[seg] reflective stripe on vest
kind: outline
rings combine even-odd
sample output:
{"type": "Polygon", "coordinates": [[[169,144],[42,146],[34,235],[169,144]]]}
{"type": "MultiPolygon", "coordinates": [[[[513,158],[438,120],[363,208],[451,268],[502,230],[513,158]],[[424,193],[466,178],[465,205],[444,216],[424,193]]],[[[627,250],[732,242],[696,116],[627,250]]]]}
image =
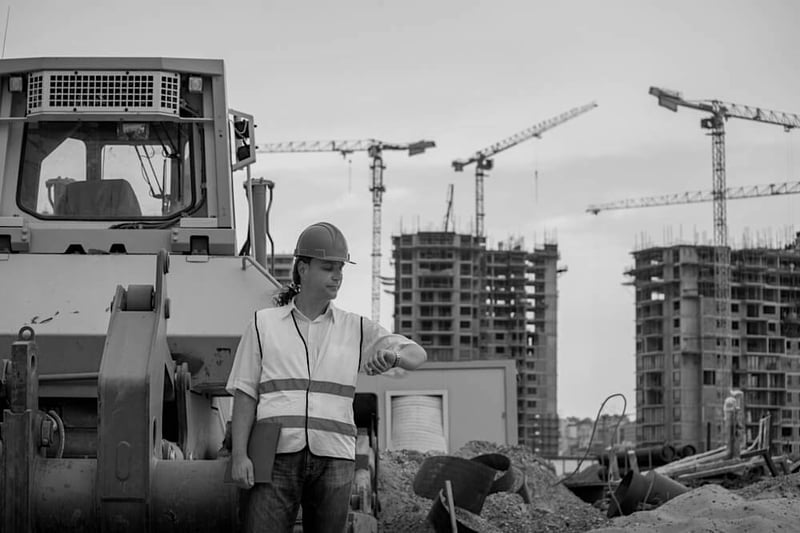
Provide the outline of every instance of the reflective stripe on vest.
{"type": "Polygon", "coordinates": [[[312,381],[309,388],[309,380],[302,378],[290,378],[286,379],[278,379],[267,382],[263,382],[259,384],[259,394],[266,394],[279,391],[298,390],[308,390],[312,393],[320,393],[346,397],[353,400],[355,393],[355,387],[332,382],[316,381],[312,381]]]}
{"type": "MultiPolygon", "coordinates": [[[[309,430],[316,430],[337,433],[354,438],[357,434],[355,425],[340,422],[323,418],[308,417],[307,421],[309,430]]],[[[278,422],[285,428],[305,428],[306,420],[305,416],[274,416],[267,419],[268,420],[278,422]]]]}

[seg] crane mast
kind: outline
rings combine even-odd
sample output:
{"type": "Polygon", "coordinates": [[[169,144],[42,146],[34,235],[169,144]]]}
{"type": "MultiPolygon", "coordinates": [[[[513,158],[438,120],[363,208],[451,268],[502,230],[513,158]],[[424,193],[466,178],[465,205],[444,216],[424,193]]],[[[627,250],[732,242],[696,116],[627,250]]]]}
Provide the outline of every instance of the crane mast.
{"type": "Polygon", "coordinates": [[[475,182],[476,192],[475,196],[476,208],[476,236],[485,237],[484,224],[484,181],[488,171],[493,168],[493,156],[533,137],[540,138],[542,133],[569,120],[589,111],[598,105],[594,102],[591,103],[575,108],[530,127],[474,153],[473,155],[465,159],[453,160],[452,165],[455,171],[462,171],[465,167],[475,162],[475,182]]]}
{"type": "Polygon", "coordinates": [[[383,172],[385,168],[379,145],[374,145],[369,148],[368,153],[372,158],[371,169],[371,184],[369,189],[372,193],[373,216],[372,233],[372,270],[371,277],[372,281],[371,288],[371,318],[378,322],[380,315],[380,285],[381,251],[382,217],[382,199],[385,188],[383,184],[383,172]]]}
{"type": "MultiPolygon", "coordinates": [[[[444,217],[443,230],[445,232],[447,232],[451,222],[453,220],[452,216],[453,204],[454,184],[448,184],[447,203],[446,212],[444,217]]],[[[454,220],[453,223],[454,226],[454,220]]]]}
{"type": "Polygon", "coordinates": [[[284,142],[266,143],[259,146],[256,152],[267,153],[328,152],[340,152],[343,156],[358,151],[365,151],[371,159],[370,169],[371,173],[371,181],[369,189],[372,194],[373,220],[372,227],[372,239],[371,306],[371,318],[377,322],[380,318],[380,274],[382,222],[382,204],[383,194],[386,190],[383,181],[383,172],[385,168],[382,154],[383,150],[401,150],[408,151],[408,155],[412,156],[424,153],[426,149],[435,147],[435,142],[426,140],[409,143],[388,143],[373,139],[356,140],[293,141],[284,142]]]}

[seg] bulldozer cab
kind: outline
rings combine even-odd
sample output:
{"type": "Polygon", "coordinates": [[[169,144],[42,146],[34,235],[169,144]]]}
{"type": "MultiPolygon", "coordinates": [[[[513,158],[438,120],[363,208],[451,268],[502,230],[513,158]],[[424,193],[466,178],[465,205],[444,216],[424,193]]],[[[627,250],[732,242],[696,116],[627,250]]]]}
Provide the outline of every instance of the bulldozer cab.
{"type": "Polygon", "coordinates": [[[162,248],[173,254],[190,252],[192,237],[203,250],[216,255],[236,255],[233,203],[232,169],[241,168],[241,159],[250,159],[249,135],[253,126],[245,121],[244,132],[233,128],[243,120],[230,114],[226,104],[224,68],[221,60],[157,58],[40,58],[0,60],[0,208],[0,250],[11,252],[52,253],[118,252],[155,254],[162,248]],[[148,232],[122,232],[131,228],[148,232]]]}
{"type": "Polygon", "coordinates": [[[189,214],[200,201],[195,171],[203,168],[195,152],[202,153],[197,126],[162,121],[146,122],[105,121],[101,122],[64,121],[60,122],[35,122],[25,125],[22,146],[23,157],[18,178],[18,207],[28,214],[44,219],[142,221],[168,220],[176,215],[189,214]]]}

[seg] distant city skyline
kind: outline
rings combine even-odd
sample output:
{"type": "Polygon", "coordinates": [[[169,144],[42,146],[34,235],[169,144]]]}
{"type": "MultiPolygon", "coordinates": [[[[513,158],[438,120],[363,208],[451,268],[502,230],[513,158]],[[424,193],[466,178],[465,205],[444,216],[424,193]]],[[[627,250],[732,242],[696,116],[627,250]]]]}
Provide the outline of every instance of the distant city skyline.
{"type": "MultiPolygon", "coordinates": [[[[626,2],[621,0],[556,2],[514,0],[494,2],[458,1],[389,3],[364,0],[293,3],[247,0],[206,5],[169,1],[142,0],[132,9],[113,2],[36,0],[11,0],[5,58],[70,55],[207,57],[225,59],[229,105],[257,117],[256,141],[375,138],[399,143],[432,138],[438,147],[412,159],[402,152],[385,154],[382,254],[382,273],[390,275],[391,235],[442,224],[448,183],[455,183],[454,210],[458,232],[469,232],[474,221],[474,175],[471,168],[456,174],[449,163],[572,107],[596,100],[599,108],[500,154],[485,183],[485,225],[490,243],[523,236],[530,249],[546,233],[556,236],[565,272],[559,279],[559,415],[593,417],[604,398],[615,391],[626,394],[629,414],[634,413],[634,293],[623,273],[633,262],[630,253],[637,246],[713,236],[711,203],[586,214],[588,204],[711,188],[711,140],[699,126],[703,114],[684,109],[672,114],[647,93],[650,85],[679,90],[689,99],[717,99],[794,113],[800,112],[796,94],[800,78],[795,39],[800,4],[789,1],[626,2]]],[[[291,252],[300,229],[317,220],[330,220],[345,230],[357,265],[349,265],[338,305],[369,316],[372,212],[367,155],[355,153],[344,159],[336,154],[259,155],[252,175],[276,181],[270,224],[277,252],[291,252]]],[[[727,126],[727,179],[730,187],[798,180],[799,133],[770,125],[731,120],[727,126]]],[[[800,227],[798,196],[730,201],[727,212],[732,244],[745,232],[783,239],[800,227]]],[[[234,175],[240,243],[246,235],[243,171],[234,175]]],[[[380,321],[391,328],[392,300],[383,294],[380,321]]],[[[622,402],[609,402],[607,413],[620,413],[622,402]]]]}

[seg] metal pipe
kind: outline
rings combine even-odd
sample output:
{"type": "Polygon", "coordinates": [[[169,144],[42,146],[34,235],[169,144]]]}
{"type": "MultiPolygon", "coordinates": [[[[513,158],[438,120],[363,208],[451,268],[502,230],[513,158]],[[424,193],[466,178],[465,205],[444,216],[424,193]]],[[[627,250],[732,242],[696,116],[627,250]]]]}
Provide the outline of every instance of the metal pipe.
{"type": "Polygon", "coordinates": [[[242,256],[242,270],[246,270],[248,263],[254,267],[259,272],[266,277],[269,277],[270,275],[265,268],[249,256],[242,256]]]}
{"type": "Polygon", "coordinates": [[[252,208],[252,212],[251,221],[253,225],[253,230],[251,233],[253,254],[257,262],[265,268],[267,268],[266,251],[266,196],[267,180],[261,178],[250,180],[251,186],[252,200],[251,204],[252,208]]]}
{"type": "Polygon", "coordinates": [[[270,244],[270,272],[274,274],[275,270],[275,262],[274,258],[275,254],[274,242],[270,233],[269,222],[270,212],[273,200],[273,190],[275,185],[273,181],[267,179],[267,187],[269,191],[269,200],[266,209],[265,223],[266,225],[265,229],[267,238],[270,244]]]}
{"type": "MultiPolygon", "coordinates": [[[[672,445],[664,444],[665,445],[653,446],[631,450],[635,455],[638,466],[645,470],[671,463],[676,457],[676,450],[672,445]]],[[[628,451],[623,452],[613,452],[609,455],[604,455],[601,460],[602,464],[608,467],[610,462],[610,456],[615,457],[618,467],[627,469],[630,467],[626,464],[628,459],[628,451]]]]}
{"type": "Polygon", "coordinates": [[[39,375],[39,382],[51,382],[74,381],[97,380],[99,373],[97,372],[81,372],[77,373],[67,373],[47,374],[39,375]]]}
{"type": "Polygon", "coordinates": [[[248,235],[249,247],[248,254],[253,256],[254,244],[254,220],[253,197],[251,173],[251,168],[249,164],[246,168],[246,181],[244,185],[247,193],[248,211],[248,235]]]}

